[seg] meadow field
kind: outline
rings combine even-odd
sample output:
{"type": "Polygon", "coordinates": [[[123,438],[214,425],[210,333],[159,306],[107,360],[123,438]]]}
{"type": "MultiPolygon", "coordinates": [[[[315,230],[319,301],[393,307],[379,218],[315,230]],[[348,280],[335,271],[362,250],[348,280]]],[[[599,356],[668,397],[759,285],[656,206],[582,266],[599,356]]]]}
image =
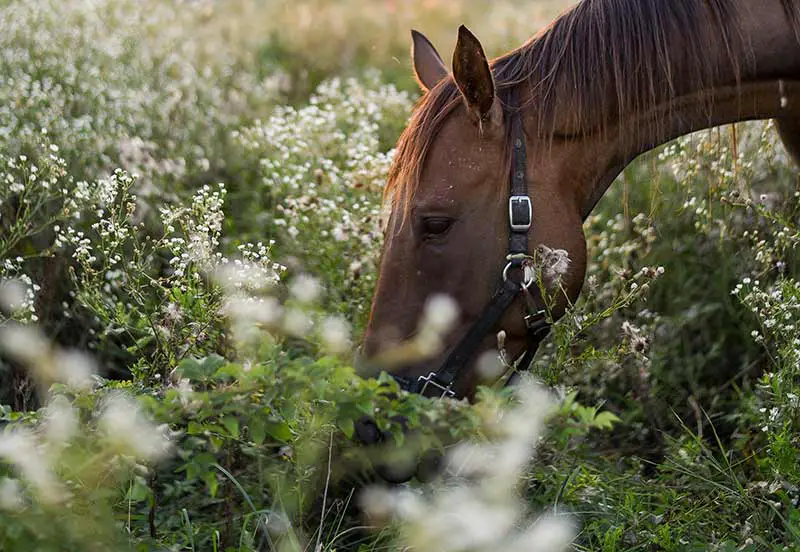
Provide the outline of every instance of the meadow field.
{"type": "Polygon", "coordinates": [[[587,278],[579,303],[555,325],[519,390],[484,388],[476,405],[398,394],[394,381],[355,370],[354,355],[366,324],[381,247],[381,197],[395,144],[420,93],[410,70],[410,28],[423,31],[449,60],[459,24],[468,24],[493,56],[519,45],[570,4],[561,0],[6,0],[0,3],[0,551],[208,550],[213,551],[621,551],[692,550],[747,551],[800,550],[800,297],[798,176],[769,121],[739,124],[684,137],[638,159],[622,173],[584,225],[589,251],[587,278]],[[390,487],[382,484],[372,467],[416,458],[427,450],[445,450],[454,468],[445,478],[390,487]],[[388,436],[383,446],[363,447],[354,437],[354,421],[371,414],[388,436]]]}

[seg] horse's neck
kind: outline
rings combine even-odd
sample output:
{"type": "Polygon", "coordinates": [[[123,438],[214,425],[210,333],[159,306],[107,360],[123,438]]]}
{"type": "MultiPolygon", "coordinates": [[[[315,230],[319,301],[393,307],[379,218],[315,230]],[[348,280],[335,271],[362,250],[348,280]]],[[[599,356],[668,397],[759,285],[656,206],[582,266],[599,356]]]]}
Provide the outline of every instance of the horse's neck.
{"type": "Polygon", "coordinates": [[[730,39],[711,42],[707,52],[681,51],[681,44],[669,44],[670,67],[677,72],[673,94],[666,93],[662,101],[644,110],[621,113],[615,125],[603,134],[603,138],[588,138],[596,141],[597,148],[607,151],[606,174],[586,192],[584,215],[588,213],[619,171],[636,156],[684,134],[716,126],[752,119],[776,119],[781,136],[796,161],[800,162],[800,31],[800,20],[796,16],[800,11],[800,0],[729,0],[737,24],[731,32],[739,43],[738,52],[730,39]],[[713,78],[699,87],[688,79],[681,80],[682,74],[692,72],[692,56],[703,56],[714,61],[713,78]]]}
{"type": "MultiPolygon", "coordinates": [[[[674,73],[674,95],[668,95],[658,105],[641,113],[626,113],[619,125],[623,128],[633,125],[644,131],[645,139],[636,146],[648,149],[680,134],[738,120],[779,117],[793,114],[784,112],[798,92],[793,84],[785,82],[800,78],[800,22],[792,16],[800,13],[800,0],[729,0],[731,23],[726,32],[708,32],[712,40],[707,42],[708,51],[682,51],[682,41],[673,41],[665,54],[671,58],[666,66],[674,73]],[[703,58],[712,62],[709,78],[701,84],[690,75],[700,71],[695,60],[703,58]],[[642,125],[648,118],[654,121],[667,115],[665,132],[651,134],[647,125],[642,125]],[[740,95],[742,101],[738,106],[733,98],[740,95]]],[[[710,20],[704,23],[712,28],[719,23],[710,20]]],[[[710,4],[709,0],[695,0],[699,3],[710,4]]]]}
{"type": "MultiPolygon", "coordinates": [[[[800,6],[798,0],[732,0],[740,24],[742,38],[746,46],[752,49],[755,74],[750,77],[761,78],[772,76],[796,76],[800,70],[800,6]]],[[[743,74],[745,79],[749,76],[743,74]]]]}

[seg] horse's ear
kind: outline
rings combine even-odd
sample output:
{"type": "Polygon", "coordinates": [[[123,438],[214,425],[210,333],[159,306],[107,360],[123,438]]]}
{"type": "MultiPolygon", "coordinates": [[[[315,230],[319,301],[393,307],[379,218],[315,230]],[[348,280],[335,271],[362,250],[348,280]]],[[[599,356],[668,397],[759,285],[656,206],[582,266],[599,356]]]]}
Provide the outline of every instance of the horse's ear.
{"type": "Polygon", "coordinates": [[[458,39],[453,58],[453,72],[455,81],[464,98],[469,112],[481,123],[487,122],[500,123],[502,119],[502,110],[496,97],[493,77],[485,53],[478,39],[462,24],[459,28],[458,39]]]}
{"type": "Polygon", "coordinates": [[[442,59],[433,45],[423,34],[415,30],[412,30],[412,49],[411,54],[416,78],[419,84],[426,92],[435,86],[439,81],[447,76],[448,72],[442,59]]]}

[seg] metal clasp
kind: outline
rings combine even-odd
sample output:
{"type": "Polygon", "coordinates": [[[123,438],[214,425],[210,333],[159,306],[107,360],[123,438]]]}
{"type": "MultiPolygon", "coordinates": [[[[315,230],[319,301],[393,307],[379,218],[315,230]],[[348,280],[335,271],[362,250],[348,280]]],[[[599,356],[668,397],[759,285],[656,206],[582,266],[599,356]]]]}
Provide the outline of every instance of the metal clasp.
{"type": "Polygon", "coordinates": [[[512,231],[521,232],[527,232],[530,228],[532,224],[532,204],[530,198],[526,195],[512,195],[509,199],[509,217],[510,227],[512,231]]]}
{"type": "Polygon", "coordinates": [[[524,321],[527,329],[530,330],[539,331],[541,328],[541,326],[547,326],[546,316],[547,312],[543,309],[539,309],[539,310],[535,312],[531,312],[524,317],[524,321]]]}
{"type": "Polygon", "coordinates": [[[425,383],[419,391],[419,394],[425,396],[426,391],[429,386],[442,392],[439,398],[449,397],[450,398],[455,398],[455,392],[451,389],[449,385],[446,386],[440,383],[437,378],[436,372],[431,372],[426,376],[420,376],[417,380],[425,383]]]}
{"type": "Polygon", "coordinates": [[[508,261],[502,272],[502,277],[503,281],[508,280],[510,269],[516,266],[521,266],[523,273],[523,277],[520,283],[523,290],[527,290],[535,280],[535,275],[534,268],[532,264],[534,260],[532,256],[522,253],[511,254],[506,257],[508,261]]]}

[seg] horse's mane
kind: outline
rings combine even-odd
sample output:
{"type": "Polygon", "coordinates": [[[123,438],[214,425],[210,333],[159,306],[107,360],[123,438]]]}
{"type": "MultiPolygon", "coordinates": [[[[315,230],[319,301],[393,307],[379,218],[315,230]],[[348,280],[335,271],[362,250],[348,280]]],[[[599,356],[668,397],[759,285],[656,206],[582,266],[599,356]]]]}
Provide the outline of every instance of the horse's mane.
{"type": "MultiPolygon", "coordinates": [[[[605,132],[612,129],[622,114],[646,111],[669,99],[688,91],[703,89],[717,82],[719,74],[735,74],[737,81],[753,64],[753,56],[744,40],[730,0],[583,0],[519,48],[491,62],[497,93],[507,113],[514,107],[508,105],[509,89],[526,83],[531,95],[523,100],[528,109],[533,109],[540,133],[545,137],[552,137],[557,109],[568,108],[575,126],[587,132],[605,132]],[[726,60],[713,59],[720,43],[724,45],[726,60]]],[[[385,191],[385,198],[401,199],[407,208],[418,185],[421,170],[429,148],[444,120],[462,100],[454,81],[449,77],[441,81],[421,98],[399,140],[385,191]]],[[[800,3],[796,0],[780,0],[796,33],[800,39],[800,3]]]]}

